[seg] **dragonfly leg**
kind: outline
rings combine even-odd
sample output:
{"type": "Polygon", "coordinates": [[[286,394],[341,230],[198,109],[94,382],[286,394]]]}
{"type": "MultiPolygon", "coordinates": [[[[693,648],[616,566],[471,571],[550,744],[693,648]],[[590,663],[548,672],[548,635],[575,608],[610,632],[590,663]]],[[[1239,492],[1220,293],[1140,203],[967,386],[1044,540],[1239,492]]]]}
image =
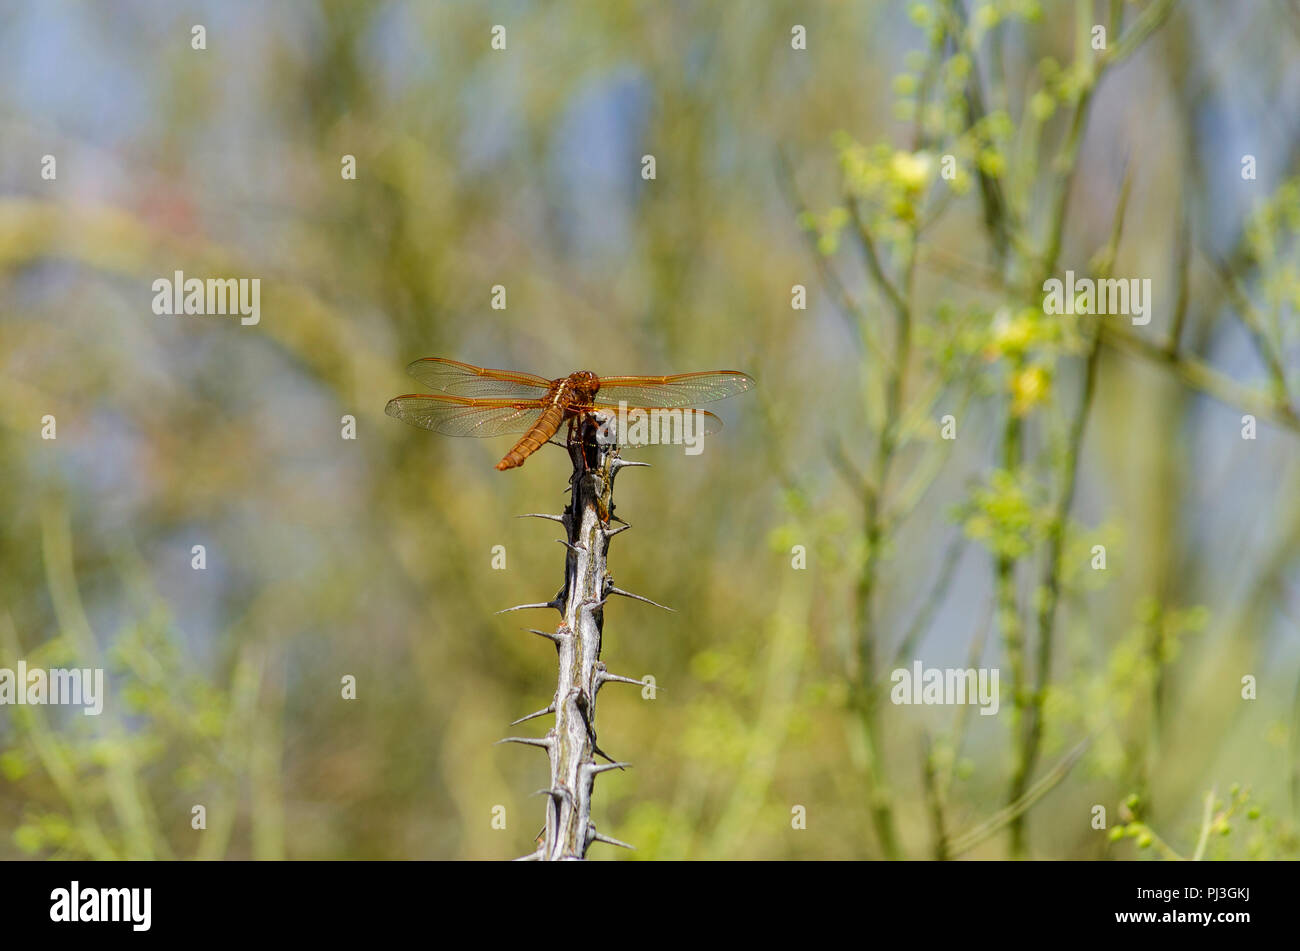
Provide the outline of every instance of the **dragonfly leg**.
{"type": "MultiPolygon", "coordinates": [[[[580,413],[569,418],[567,436],[568,446],[572,447],[576,440],[581,439],[582,429],[582,422],[584,418],[580,413]]],[[[589,469],[585,444],[578,446],[581,458],[581,471],[585,474],[589,469]]]]}

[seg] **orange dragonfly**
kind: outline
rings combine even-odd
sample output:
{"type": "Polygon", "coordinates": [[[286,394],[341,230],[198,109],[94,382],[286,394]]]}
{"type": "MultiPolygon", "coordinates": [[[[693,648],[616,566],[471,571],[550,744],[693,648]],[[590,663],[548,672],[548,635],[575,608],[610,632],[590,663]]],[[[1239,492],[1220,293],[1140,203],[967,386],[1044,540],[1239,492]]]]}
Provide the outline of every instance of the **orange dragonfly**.
{"type": "MultiPolygon", "coordinates": [[[[418,427],[447,435],[485,437],[511,433],[525,434],[496,466],[499,471],[521,466],[526,458],[551,439],[565,420],[576,421],[599,409],[626,409],[629,415],[654,409],[691,409],[697,404],[726,398],[752,388],[756,382],[746,374],[734,370],[686,373],[666,376],[600,376],[585,370],[552,380],[528,373],[488,369],[452,360],[432,357],[415,361],[406,368],[410,375],[436,392],[398,396],[387,403],[386,414],[418,427]]],[[[705,419],[704,433],[716,432],[722,424],[714,414],[694,409],[705,419]]]]}

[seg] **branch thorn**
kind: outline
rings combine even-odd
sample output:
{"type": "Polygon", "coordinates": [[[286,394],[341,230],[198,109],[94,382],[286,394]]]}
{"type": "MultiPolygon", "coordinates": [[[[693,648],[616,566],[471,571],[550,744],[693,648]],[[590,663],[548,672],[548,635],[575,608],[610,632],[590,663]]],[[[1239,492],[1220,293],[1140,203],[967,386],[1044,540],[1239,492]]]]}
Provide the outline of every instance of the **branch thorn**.
{"type": "Polygon", "coordinates": [[[515,606],[495,612],[497,614],[506,613],[521,610],[535,608],[553,608],[557,610],[562,610],[560,600],[557,598],[548,602],[544,602],[524,604],[515,606]]]}
{"type": "Polygon", "coordinates": [[[615,846],[631,850],[635,850],[634,846],[609,836],[597,832],[593,826],[590,830],[591,833],[590,841],[595,842],[601,842],[615,846]]]}
{"type": "Polygon", "coordinates": [[[534,712],[512,721],[510,725],[516,725],[523,722],[555,712],[555,706],[552,704],[541,710],[534,712]]]}
{"type": "Polygon", "coordinates": [[[616,457],[610,461],[610,467],[615,473],[625,467],[652,467],[650,463],[639,461],[632,461],[616,457]]]}
{"type": "MultiPolygon", "coordinates": [[[[614,682],[625,683],[644,687],[648,685],[646,680],[640,680],[613,674],[606,671],[600,671],[597,675],[597,685],[607,682],[614,682]]],[[[656,683],[655,690],[657,691],[661,689],[656,683]]]]}
{"type": "Polygon", "coordinates": [[[626,591],[615,586],[611,585],[608,590],[608,593],[615,594],[641,601],[664,609],[675,613],[675,609],[666,606],[645,597],[626,591]]]}

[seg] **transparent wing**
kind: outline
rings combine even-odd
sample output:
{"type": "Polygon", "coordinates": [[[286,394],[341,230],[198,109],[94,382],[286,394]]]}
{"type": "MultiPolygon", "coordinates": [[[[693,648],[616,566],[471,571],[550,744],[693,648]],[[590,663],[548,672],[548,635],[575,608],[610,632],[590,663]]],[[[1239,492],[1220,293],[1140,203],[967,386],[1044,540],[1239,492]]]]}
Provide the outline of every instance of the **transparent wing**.
{"type": "Polygon", "coordinates": [[[755,386],[755,380],[740,371],[710,371],[663,376],[621,376],[600,378],[600,389],[594,401],[596,405],[617,406],[620,401],[645,407],[664,408],[682,408],[726,398],[743,392],[755,386]]]}
{"type": "Polygon", "coordinates": [[[478,396],[531,399],[538,399],[550,388],[550,381],[530,373],[489,369],[442,358],[424,358],[410,364],[407,368],[409,374],[435,392],[474,397],[478,396]]]}
{"type": "Polygon", "coordinates": [[[509,433],[520,433],[529,430],[540,416],[543,408],[540,401],[474,400],[459,397],[420,394],[400,396],[389,401],[385,410],[386,414],[409,424],[446,435],[457,436],[489,437],[509,433]]]}

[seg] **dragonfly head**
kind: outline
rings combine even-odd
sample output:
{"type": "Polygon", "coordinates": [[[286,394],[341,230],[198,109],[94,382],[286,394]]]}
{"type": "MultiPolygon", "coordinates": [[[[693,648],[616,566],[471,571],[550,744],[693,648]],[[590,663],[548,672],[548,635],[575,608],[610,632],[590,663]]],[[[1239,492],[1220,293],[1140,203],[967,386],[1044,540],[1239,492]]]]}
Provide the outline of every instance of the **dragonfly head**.
{"type": "Polygon", "coordinates": [[[590,402],[600,388],[600,382],[598,376],[590,371],[575,371],[569,378],[576,394],[585,402],[590,402]]]}

